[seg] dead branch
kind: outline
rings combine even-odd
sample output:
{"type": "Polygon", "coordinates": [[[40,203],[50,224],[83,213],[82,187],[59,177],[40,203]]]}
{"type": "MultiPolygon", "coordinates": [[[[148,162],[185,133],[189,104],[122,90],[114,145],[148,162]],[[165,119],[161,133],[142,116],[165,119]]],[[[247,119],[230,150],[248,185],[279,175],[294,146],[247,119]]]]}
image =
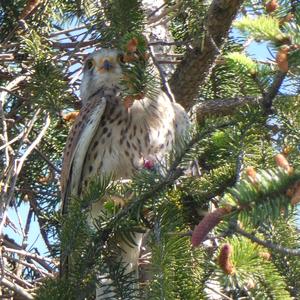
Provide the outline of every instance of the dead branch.
{"type": "Polygon", "coordinates": [[[51,41],[51,43],[52,47],[60,49],[65,49],[76,48],[80,47],[93,46],[100,43],[103,40],[99,39],[95,39],[91,40],[78,42],[62,43],[51,41]]]}
{"type": "Polygon", "coordinates": [[[12,278],[15,281],[20,285],[24,287],[32,289],[33,287],[34,289],[34,285],[30,284],[28,281],[24,280],[17,276],[13,273],[8,270],[5,270],[5,274],[12,278]]]}
{"type": "Polygon", "coordinates": [[[9,248],[4,246],[2,247],[3,251],[4,251],[12,253],[17,253],[15,254],[26,256],[24,257],[29,257],[35,260],[39,263],[42,261],[44,261],[49,263],[54,264],[54,261],[52,259],[38,255],[38,254],[28,252],[24,250],[20,250],[12,248],[9,248]]]}
{"type": "MultiPolygon", "coordinates": [[[[5,118],[4,110],[3,109],[6,99],[7,96],[9,92],[10,91],[27,77],[23,75],[22,75],[20,76],[19,76],[10,82],[0,94],[0,118],[2,123],[3,135],[3,144],[7,144],[8,142],[7,126],[5,118]]],[[[9,150],[6,146],[5,151],[5,158],[6,156],[5,166],[8,167],[9,165],[10,159],[9,154],[9,150]]]]}
{"type": "Polygon", "coordinates": [[[38,256],[40,255],[31,254],[35,257],[31,257],[30,252],[23,250],[21,246],[17,244],[14,240],[9,238],[8,236],[4,236],[2,239],[2,243],[5,247],[5,249],[9,248],[10,249],[14,249],[22,251],[26,257],[34,259],[37,263],[38,263],[45,269],[49,272],[54,273],[55,267],[52,267],[48,264],[50,263],[54,265],[56,264],[53,261],[49,262],[48,263],[47,258],[43,257],[38,256]]]}
{"type": "Polygon", "coordinates": [[[33,198],[30,200],[30,204],[36,216],[37,216],[37,220],[40,228],[41,235],[46,245],[49,252],[49,253],[53,253],[51,244],[49,241],[47,233],[45,229],[45,222],[42,216],[42,213],[35,198],[33,198]]]}
{"type": "Polygon", "coordinates": [[[176,11],[181,6],[182,2],[177,0],[175,4],[172,6],[168,7],[164,7],[163,11],[158,15],[156,16],[152,14],[150,18],[148,20],[148,25],[155,26],[159,24],[163,18],[167,16],[170,12],[176,11]]]}
{"type": "MultiPolygon", "coordinates": [[[[19,159],[15,158],[13,161],[8,164],[5,171],[2,175],[5,179],[1,182],[2,196],[1,194],[2,199],[1,204],[2,202],[0,215],[1,216],[0,229],[0,233],[1,233],[6,220],[7,207],[13,197],[17,180],[22,168],[24,163],[28,156],[39,143],[46,132],[50,124],[50,118],[48,113],[46,116],[45,124],[41,131],[31,145],[27,148],[19,159]]],[[[33,119],[29,122],[28,129],[24,133],[22,140],[26,140],[27,136],[31,130],[35,121],[40,110],[38,110],[35,115],[33,119]]],[[[20,152],[22,146],[20,146],[19,151],[20,152]]]]}
{"type": "Polygon", "coordinates": [[[7,287],[8,288],[12,290],[19,295],[23,297],[24,297],[24,299],[32,300],[35,298],[23,288],[19,285],[11,281],[4,277],[3,276],[0,280],[0,283],[7,287]]]}
{"type": "Polygon", "coordinates": [[[68,33],[79,30],[85,29],[87,27],[84,25],[79,26],[77,27],[64,30],[60,30],[52,33],[51,32],[50,37],[54,37],[60,35],[68,33]]]}
{"type": "Polygon", "coordinates": [[[30,268],[40,274],[41,276],[46,277],[53,277],[54,275],[45,271],[41,268],[39,268],[33,263],[29,263],[21,259],[10,256],[6,254],[3,254],[3,257],[8,258],[6,259],[19,263],[17,264],[21,264],[29,268],[30,268]]]}

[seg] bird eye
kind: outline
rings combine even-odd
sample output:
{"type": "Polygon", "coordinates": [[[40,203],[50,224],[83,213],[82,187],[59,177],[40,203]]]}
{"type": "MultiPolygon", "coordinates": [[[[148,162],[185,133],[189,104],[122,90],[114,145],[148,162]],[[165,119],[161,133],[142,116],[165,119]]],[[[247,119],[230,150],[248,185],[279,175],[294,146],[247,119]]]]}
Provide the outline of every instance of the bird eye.
{"type": "Polygon", "coordinates": [[[117,61],[118,59],[118,62],[122,64],[126,62],[124,60],[124,55],[122,54],[118,54],[117,61]]]}
{"type": "Polygon", "coordinates": [[[94,63],[93,59],[89,59],[87,60],[85,65],[88,70],[90,70],[94,67],[94,63]]]}

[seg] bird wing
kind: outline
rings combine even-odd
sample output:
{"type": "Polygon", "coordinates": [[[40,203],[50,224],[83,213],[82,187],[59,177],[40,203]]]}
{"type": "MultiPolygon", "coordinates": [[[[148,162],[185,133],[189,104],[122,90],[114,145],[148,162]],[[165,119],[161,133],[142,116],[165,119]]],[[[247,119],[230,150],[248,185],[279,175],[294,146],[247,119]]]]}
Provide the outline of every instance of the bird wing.
{"type": "Polygon", "coordinates": [[[189,131],[191,127],[191,122],[186,111],[185,110],[180,104],[176,103],[173,102],[172,104],[175,115],[175,136],[176,142],[180,143],[179,144],[187,138],[189,131]]]}
{"type": "Polygon", "coordinates": [[[68,203],[70,195],[77,195],[80,182],[83,165],[88,147],[98,127],[106,107],[106,97],[100,97],[96,95],[81,109],[79,114],[74,123],[67,140],[63,158],[63,163],[61,175],[61,185],[62,207],[62,215],[67,212],[68,203]]]}

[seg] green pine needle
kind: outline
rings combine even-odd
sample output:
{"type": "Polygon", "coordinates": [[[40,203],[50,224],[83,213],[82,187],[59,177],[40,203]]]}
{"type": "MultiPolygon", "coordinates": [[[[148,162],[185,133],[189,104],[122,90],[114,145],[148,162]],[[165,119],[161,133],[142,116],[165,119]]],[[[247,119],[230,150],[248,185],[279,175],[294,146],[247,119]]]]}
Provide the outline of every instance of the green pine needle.
{"type": "Polygon", "coordinates": [[[283,39],[285,35],[280,29],[279,24],[279,20],[270,16],[262,15],[256,18],[246,16],[240,20],[235,22],[234,26],[243,32],[252,36],[256,39],[260,40],[273,41],[275,42],[283,39]]]}

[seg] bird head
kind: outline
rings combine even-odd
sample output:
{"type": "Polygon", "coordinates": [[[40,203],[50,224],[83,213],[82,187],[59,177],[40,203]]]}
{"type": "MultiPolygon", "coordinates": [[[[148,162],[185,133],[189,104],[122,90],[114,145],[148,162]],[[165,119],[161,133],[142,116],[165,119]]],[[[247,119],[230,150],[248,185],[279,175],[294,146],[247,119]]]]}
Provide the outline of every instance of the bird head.
{"type": "Polygon", "coordinates": [[[84,103],[88,101],[89,97],[102,88],[120,88],[120,83],[122,74],[122,70],[121,66],[122,62],[122,55],[118,50],[114,49],[103,48],[91,54],[86,58],[83,69],[83,76],[80,91],[81,97],[84,103]]]}

